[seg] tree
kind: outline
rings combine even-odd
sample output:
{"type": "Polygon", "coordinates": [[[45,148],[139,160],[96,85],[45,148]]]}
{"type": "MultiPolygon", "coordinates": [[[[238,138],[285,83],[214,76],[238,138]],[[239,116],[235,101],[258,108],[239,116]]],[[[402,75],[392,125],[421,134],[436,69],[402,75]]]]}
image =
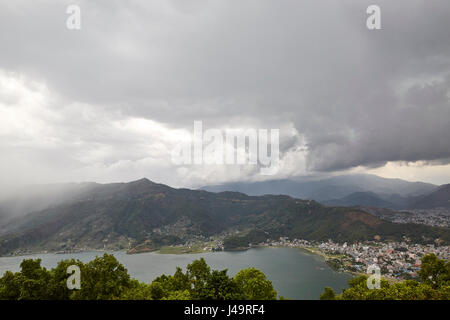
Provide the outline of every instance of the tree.
{"type": "Polygon", "coordinates": [[[123,265],[119,263],[114,256],[105,253],[102,257],[96,257],[94,260],[80,266],[81,272],[81,290],[75,290],[71,297],[73,299],[86,300],[105,300],[116,299],[122,295],[126,291],[132,288],[133,284],[127,271],[123,265]]]}
{"type": "MultiPolygon", "coordinates": [[[[72,295],[76,295],[76,291],[70,290],[67,287],[67,281],[68,277],[67,270],[69,266],[73,265],[77,265],[81,270],[85,268],[84,263],[79,260],[72,259],[70,260],[63,260],[58,263],[57,267],[51,270],[51,278],[48,284],[50,299],[57,300],[64,300],[71,299],[72,295]]],[[[83,281],[84,276],[80,279],[83,281]]]]}
{"type": "Polygon", "coordinates": [[[276,299],[276,293],[271,283],[262,272],[254,268],[241,271],[235,278],[228,277],[227,270],[212,270],[203,259],[196,260],[187,266],[186,274],[178,267],[173,275],[162,275],[156,278],[151,284],[141,283],[135,279],[131,279],[123,265],[119,263],[113,255],[105,254],[87,263],[73,259],[60,261],[57,266],[49,271],[40,266],[41,260],[24,260],[21,264],[21,271],[16,273],[7,271],[0,279],[0,299],[45,299],[66,300],[70,299],[107,300],[121,299],[132,300],[178,300],[211,299],[217,300],[234,299],[276,299]],[[81,274],[81,289],[71,290],[67,289],[67,280],[70,276],[67,272],[68,267],[73,265],[79,266],[81,274]]]}
{"type": "Polygon", "coordinates": [[[421,268],[418,273],[423,283],[428,284],[435,288],[439,287],[442,283],[450,280],[450,263],[445,263],[445,261],[440,259],[434,254],[430,254],[423,256],[421,260],[422,262],[421,268]]]}
{"type": "Polygon", "coordinates": [[[320,296],[320,300],[335,300],[336,298],[336,294],[335,294],[334,290],[329,287],[326,287],[324,293],[320,296]]]}
{"type": "Polygon", "coordinates": [[[277,293],[274,289],[271,281],[267,280],[265,274],[259,270],[255,268],[249,268],[240,271],[235,275],[234,280],[237,285],[243,291],[244,299],[253,300],[272,300],[276,299],[277,293]]]}
{"type": "Polygon", "coordinates": [[[206,285],[211,275],[211,271],[203,257],[198,260],[196,260],[187,266],[187,270],[186,274],[191,284],[190,288],[193,299],[205,299],[208,294],[206,291],[206,285]]]}
{"type": "Polygon", "coordinates": [[[242,297],[242,290],[238,287],[237,283],[233,281],[234,280],[227,275],[227,270],[218,271],[214,270],[211,274],[204,288],[204,291],[200,298],[205,299],[223,300],[227,300],[238,299],[242,297]]]}
{"type": "Polygon", "coordinates": [[[18,300],[20,299],[21,289],[21,285],[19,282],[19,278],[20,274],[18,273],[13,273],[10,271],[6,271],[2,278],[0,278],[0,299],[3,300],[18,300]]]}
{"type": "Polygon", "coordinates": [[[141,283],[138,281],[134,279],[133,278],[130,282],[130,288],[126,290],[121,294],[120,299],[123,300],[151,300],[153,299],[152,294],[152,286],[149,284],[141,283]]]}
{"type": "Polygon", "coordinates": [[[164,300],[192,300],[190,293],[188,290],[183,290],[185,291],[175,291],[171,292],[167,295],[168,296],[162,299],[164,300]]]}
{"type": "Polygon", "coordinates": [[[29,300],[44,299],[49,299],[50,296],[47,285],[49,283],[51,276],[49,272],[45,268],[41,267],[41,259],[27,259],[22,261],[21,266],[21,271],[18,276],[17,283],[20,287],[20,295],[19,299],[29,300]]]}

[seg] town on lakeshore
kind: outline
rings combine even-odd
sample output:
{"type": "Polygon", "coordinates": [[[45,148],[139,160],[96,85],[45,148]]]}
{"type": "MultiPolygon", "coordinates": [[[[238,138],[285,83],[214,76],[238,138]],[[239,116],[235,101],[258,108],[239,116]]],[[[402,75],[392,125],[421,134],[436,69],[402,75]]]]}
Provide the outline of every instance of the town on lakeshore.
{"type": "MultiPolygon", "coordinates": [[[[290,239],[287,237],[281,237],[277,240],[268,240],[258,243],[250,243],[247,248],[241,248],[237,250],[245,250],[249,248],[282,247],[298,248],[317,255],[324,257],[328,265],[337,271],[358,274],[366,273],[368,267],[372,265],[378,266],[383,277],[393,280],[405,280],[417,278],[417,272],[421,266],[421,257],[427,254],[433,253],[441,259],[450,260],[450,246],[444,246],[436,244],[423,244],[413,243],[407,238],[400,242],[369,241],[352,243],[340,243],[329,240],[325,242],[315,241],[310,241],[302,239],[290,239]]],[[[173,251],[168,251],[167,253],[175,253],[177,248],[191,249],[198,248],[197,250],[189,253],[220,251],[225,250],[222,239],[215,239],[211,242],[205,242],[198,239],[197,242],[187,242],[186,244],[178,246],[171,246],[173,251]]],[[[178,253],[187,253],[180,250],[178,253]]]]}
{"type": "Polygon", "coordinates": [[[430,209],[419,209],[397,210],[393,210],[380,208],[368,207],[364,207],[363,210],[376,216],[382,219],[395,223],[399,223],[403,224],[408,223],[421,224],[430,226],[441,227],[450,227],[450,209],[441,207],[430,209]]]}
{"type": "Polygon", "coordinates": [[[375,265],[379,267],[383,276],[394,280],[402,280],[413,279],[417,277],[417,272],[421,266],[420,258],[427,254],[433,253],[441,259],[450,260],[450,246],[439,246],[432,244],[427,245],[417,244],[413,244],[407,241],[397,242],[389,242],[383,243],[372,241],[351,244],[343,243],[337,243],[330,240],[326,242],[317,242],[298,239],[289,240],[287,237],[280,237],[279,241],[266,241],[257,245],[261,247],[274,247],[281,246],[305,249],[310,252],[322,255],[333,269],[344,272],[359,273],[366,273],[368,266],[375,265]]]}

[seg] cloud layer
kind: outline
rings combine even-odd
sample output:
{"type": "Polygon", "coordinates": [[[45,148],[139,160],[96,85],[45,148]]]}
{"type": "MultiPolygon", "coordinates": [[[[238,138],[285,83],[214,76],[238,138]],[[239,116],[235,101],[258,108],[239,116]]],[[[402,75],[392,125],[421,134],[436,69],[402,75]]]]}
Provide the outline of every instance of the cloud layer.
{"type": "Polygon", "coordinates": [[[388,162],[404,161],[429,165],[450,163],[450,3],[446,0],[377,0],[382,12],[382,30],[370,31],[365,26],[367,6],[374,1],[356,0],[207,1],[203,0],[78,1],[81,11],[81,31],[71,31],[66,28],[66,8],[70,3],[46,0],[34,4],[28,1],[6,0],[0,6],[0,148],[2,155],[0,171],[3,181],[29,180],[44,181],[81,179],[102,181],[127,180],[144,176],[176,185],[256,178],[257,168],[212,166],[190,167],[174,167],[170,162],[170,150],[177,141],[191,132],[194,120],[202,120],[206,126],[214,128],[280,128],[283,167],[278,177],[351,169],[356,167],[371,168],[383,167],[388,162]],[[21,173],[13,176],[10,169],[14,164],[21,173]]]}

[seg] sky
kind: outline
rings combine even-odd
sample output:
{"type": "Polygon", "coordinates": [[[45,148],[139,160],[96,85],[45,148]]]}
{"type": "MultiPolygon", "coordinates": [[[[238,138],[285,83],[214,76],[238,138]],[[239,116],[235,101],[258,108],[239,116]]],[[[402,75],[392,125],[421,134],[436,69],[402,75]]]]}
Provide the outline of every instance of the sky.
{"type": "Polygon", "coordinates": [[[446,0],[241,0],[142,0],[118,1],[2,0],[0,4],[0,191],[22,184],[92,181],[101,182],[130,181],[144,177],[174,186],[192,187],[234,181],[293,178],[314,175],[323,176],[350,173],[371,173],[386,177],[443,184],[450,182],[450,3],[446,0]],[[274,176],[262,176],[256,165],[178,165],[171,162],[171,150],[193,135],[193,121],[202,121],[204,128],[231,129],[236,128],[279,129],[280,167],[274,176]],[[371,3],[381,7],[381,30],[368,30],[366,9],[371,3]],[[81,30],[67,29],[67,6],[76,4],[80,7],[81,30]]]}

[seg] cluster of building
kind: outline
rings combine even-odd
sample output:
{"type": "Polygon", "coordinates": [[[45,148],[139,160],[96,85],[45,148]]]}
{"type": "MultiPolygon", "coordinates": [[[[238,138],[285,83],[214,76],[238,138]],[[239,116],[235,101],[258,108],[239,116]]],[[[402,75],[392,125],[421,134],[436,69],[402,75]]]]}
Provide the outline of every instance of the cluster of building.
{"type": "Polygon", "coordinates": [[[446,208],[437,208],[433,209],[428,209],[424,210],[418,209],[408,210],[407,212],[401,211],[397,212],[390,217],[389,220],[396,223],[408,223],[423,224],[433,226],[446,227],[450,227],[450,209],[446,208]]]}
{"type": "Polygon", "coordinates": [[[382,274],[398,279],[413,278],[417,276],[417,272],[421,266],[421,262],[420,258],[426,254],[433,253],[441,259],[450,260],[450,246],[436,246],[432,244],[428,245],[412,244],[405,242],[381,243],[358,243],[349,245],[345,244],[338,244],[330,241],[319,245],[319,249],[327,253],[338,254],[343,254],[349,258],[347,266],[353,270],[365,272],[368,266],[375,265],[381,269],[382,274]]]}
{"type": "Polygon", "coordinates": [[[417,277],[417,272],[421,266],[421,257],[432,252],[441,259],[450,260],[450,246],[443,246],[415,244],[407,242],[390,242],[386,243],[372,242],[350,244],[344,243],[336,243],[330,240],[329,241],[320,243],[297,239],[291,240],[285,237],[281,237],[278,241],[268,241],[258,244],[262,246],[280,246],[297,247],[321,251],[320,252],[325,256],[332,266],[341,271],[346,271],[366,273],[368,267],[372,265],[379,267],[382,275],[395,279],[402,280],[417,277]]]}

